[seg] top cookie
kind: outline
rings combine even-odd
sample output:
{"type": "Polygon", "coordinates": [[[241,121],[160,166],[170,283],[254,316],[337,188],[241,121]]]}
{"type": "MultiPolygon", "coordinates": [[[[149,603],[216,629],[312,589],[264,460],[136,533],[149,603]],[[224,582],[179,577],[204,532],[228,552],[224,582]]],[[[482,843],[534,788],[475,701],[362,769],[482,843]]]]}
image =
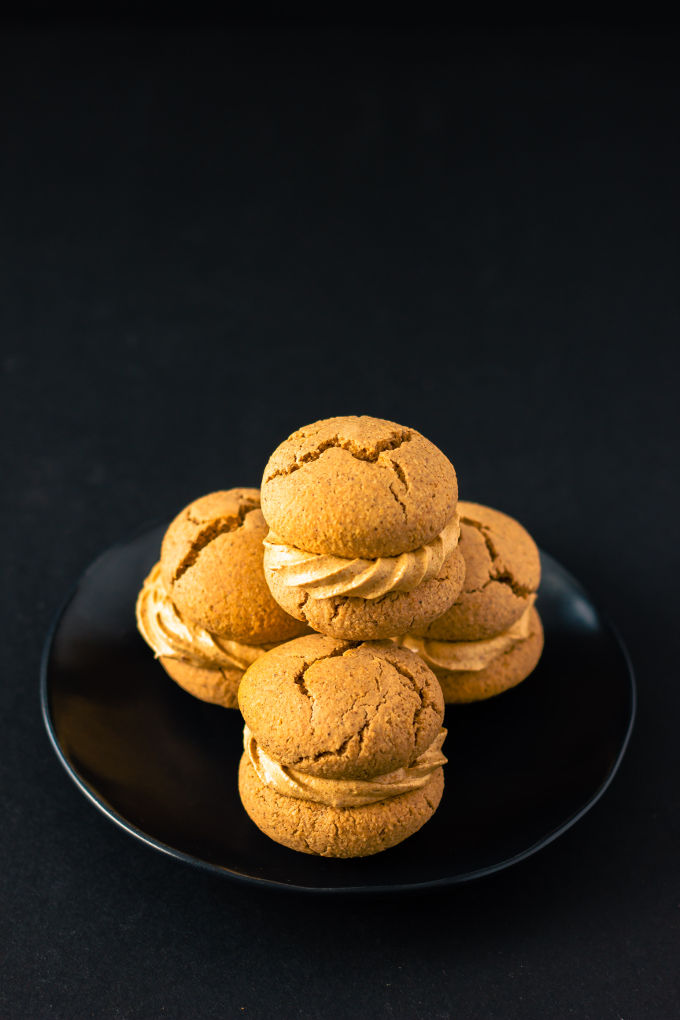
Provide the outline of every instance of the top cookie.
{"type": "Polygon", "coordinates": [[[356,779],[381,775],[408,765],[430,745],[441,727],[444,707],[442,693],[435,676],[416,655],[389,642],[357,643],[312,634],[287,643],[263,655],[246,671],[239,688],[239,706],[249,729],[263,750],[281,765],[293,767],[312,775],[329,778],[356,779]]]}
{"type": "Polygon", "coordinates": [[[538,550],[531,536],[516,520],[498,510],[461,500],[458,504],[461,522],[460,550],[465,560],[466,575],[462,591],[455,603],[440,617],[426,626],[412,629],[414,634],[441,641],[471,641],[489,638],[508,628],[529,608],[539,584],[541,570],[538,550]]]}
{"type": "Polygon", "coordinates": [[[258,489],[233,489],[209,494],[191,503],[173,520],[164,537],[161,552],[161,576],[167,593],[184,618],[214,634],[239,642],[255,645],[286,640],[305,631],[305,626],[285,613],[272,597],[263,574],[263,541],[268,529],[259,507],[260,499],[258,489]]]}
{"type": "Polygon", "coordinates": [[[351,416],[322,420],[297,430],[274,451],[264,471],[261,492],[263,514],[272,531],[288,544],[310,552],[346,557],[366,557],[395,556],[422,546],[439,534],[457,510],[457,478],[452,464],[437,447],[415,430],[387,421],[366,416],[351,416]]]}

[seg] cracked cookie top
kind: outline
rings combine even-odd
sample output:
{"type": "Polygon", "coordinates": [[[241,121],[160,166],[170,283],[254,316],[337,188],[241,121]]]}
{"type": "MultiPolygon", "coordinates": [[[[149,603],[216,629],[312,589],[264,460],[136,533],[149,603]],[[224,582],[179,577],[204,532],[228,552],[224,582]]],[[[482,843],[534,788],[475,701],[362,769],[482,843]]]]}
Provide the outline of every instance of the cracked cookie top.
{"type": "Polygon", "coordinates": [[[239,706],[247,726],[265,753],[279,764],[306,774],[328,778],[365,779],[410,766],[432,743],[440,731],[444,708],[442,693],[435,675],[415,654],[388,642],[350,642],[317,635],[297,639],[266,653],[245,672],[239,690],[239,706]]]}
{"type": "Polygon", "coordinates": [[[455,513],[457,500],[457,478],[452,464],[437,447],[415,430],[381,419],[351,416],[326,419],[298,429],[274,451],[265,469],[261,489],[263,514],[272,531],[286,544],[309,552],[349,558],[391,557],[423,547],[442,532],[455,513]]]}
{"type": "Polygon", "coordinates": [[[263,574],[263,541],[268,529],[259,507],[260,499],[258,489],[233,489],[209,494],[186,506],[169,526],[162,543],[160,565],[162,583],[168,596],[186,622],[197,625],[218,636],[252,645],[283,641],[303,633],[307,627],[285,613],[272,597],[263,574]]]}
{"type": "Polygon", "coordinates": [[[527,531],[515,520],[503,512],[481,505],[460,500],[458,507],[461,523],[460,550],[465,560],[466,573],[462,591],[455,603],[440,617],[428,625],[412,630],[416,635],[439,641],[472,641],[490,638],[512,626],[531,605],[540,581],[541,568],[537,546],[527,531]]]}

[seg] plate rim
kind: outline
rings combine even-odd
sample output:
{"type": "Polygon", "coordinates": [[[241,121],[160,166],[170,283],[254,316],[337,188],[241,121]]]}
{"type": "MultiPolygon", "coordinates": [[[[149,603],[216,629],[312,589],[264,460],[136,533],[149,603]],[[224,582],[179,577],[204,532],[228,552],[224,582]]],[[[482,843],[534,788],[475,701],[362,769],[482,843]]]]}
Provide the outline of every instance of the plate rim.
{"type": "Polygon", "coordinates": [[[493,865],[456,875],[416,882],[344,886],[309,886],[250,875],[203,859],[158,840],[126,819],[90,786],[68,759],[57,737],[51,711],[48,667],[55,637],[62,619],[86,575],[106,556],[164,523],[156,520],[137,529],[127,537],[110,545],[91,561],[72,585],[49,626],[42,651],[40,663],[40,703],[42,719],[52,748],[64,770],[78,789],[99,811],[122,831],[160,853],[214,875],[236,881],[247,886],[315,895],[351,895],[411,893],[461,885],[494,875],[528,859],[551,844],[570,829],[594,807],[607,791],[618,771],[629,744],[637,714],[637,686],[630,654],[617,629],[606,614],[602,612],[578,579],[554,557],[541,548],[540,555],[553,562],[588,599],[595,608],[605,628],[609,630],[622,655],[626,667],[630,702],[628,724],[616,758],[603,782],[578,810],[545,836],[524,850],[493,865]]]}

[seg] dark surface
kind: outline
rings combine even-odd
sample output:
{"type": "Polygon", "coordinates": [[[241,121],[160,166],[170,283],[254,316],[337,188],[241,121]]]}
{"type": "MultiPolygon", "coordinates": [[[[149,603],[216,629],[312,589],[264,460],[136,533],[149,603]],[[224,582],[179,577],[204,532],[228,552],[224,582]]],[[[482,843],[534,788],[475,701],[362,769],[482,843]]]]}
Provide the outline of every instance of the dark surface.
{"type": "Polygon", "coordinates": [[[237,711],[220,711],[193,698],[170,681],[136,630],[133,607],[144,580],[157,560],[166,525],[155,526],[107,550],[87,569],[60,615],[44,652],[41,684],[43,715],[57,754],[76,784],[105,814],[146,843],[191,863],[240,880],[297,890],[358,893],[415,890],[479,878],[509,866],[541,849],[579,819],[604,792],[620,763],[633,723],[636,690],[625,651],[577,582],[550,557],[543,553],[539,609],[546,637],[545,651],[533,675],[505,697],[446,709],[448,782],[440,808],[421,832],[388,853],[351,861],[324,860],[289,851],[261,834],[243,812],[235,780],[243,747],[243,720],[237,711]],[[591,710],[585,715],[580,706],[588,696],[591,710]]]}
{"type": "Polygon", "coordinates": [[[519,33],[376,32],[292,33],[82,30],[73,25],[62,31],[11,30],[0,35],[1,125],[0,333],[3,353],[3,648],[0,772],[0,1012],[7,1017],[492,1017],[668,1018],[680,1014],[679,768],[677,640],[679,233],[678,35],[523,31],[519,33]],[[233,484],[256,484],[268,454],[295,426],[325,415],[361,411],[412,424],[452,453],[465,496],[509,511],[582,581],[619,627],[636,666],[640,698],[636,731],[619,774],[597,808],[546,852],[494,879],[428,896],[333,903],[241,889],[148,851],[98,815],[67,779],[43,732],[38,703],[38,659],[49,622],[72,582],[99,551],[150,519],[164,519],[198,494],[233,484]]]}

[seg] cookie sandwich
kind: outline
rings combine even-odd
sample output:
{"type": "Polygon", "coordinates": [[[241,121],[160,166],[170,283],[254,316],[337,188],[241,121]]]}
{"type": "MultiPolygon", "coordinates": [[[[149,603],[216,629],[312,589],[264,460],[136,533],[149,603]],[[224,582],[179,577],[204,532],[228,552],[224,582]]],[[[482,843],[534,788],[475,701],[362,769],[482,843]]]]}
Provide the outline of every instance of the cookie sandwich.
{"type": "Polygon", "coordinates": [[[264,573],[274,598],[286,612],[323,634],[349,640],[374,640],[404,633],[440,617],[461,592],[465,565],[458,547],[457,479],[453,465],[437,447],[415,430],[384,420],[363,416],[326,419],[297,430],[275,450],[265,469],[261,489],[262,511],[270,530],[265,540],[264,573]]]}
{"type": "Polygon", "coordinates": [[[203,700],[231,708],[237,708],[237,689],[243,673],[252,662],[279,643],[306,632],[306,625],[286,614],[271,596],[263,574],[263,542],[268,530],[260,509],[260,498],[258,489],[232,489],[209,494],[191,503],[174,519],[164,536],[159,563],[154,566],[138,597],[136,609],[138,628],[168,674],[185,690],[203,700]]]}
{"type": "Polygon", "coordinates": [[[270,838],[292,849],[319,856],[343,858],[367,856],[392,847],[417,831],[434,814],[443,792],[443,695],[434,675],[416,655],[389,642],[367,643],[349,642],[313,634],[287,643],[259,658],[244,675],[239,692],[239,705],[245,721],[244,750],[239,769],[239,789],[243,806],[253,822],[270,838]]]}
{"type": "Polygon", "coordinates": [[[524,680],[536,667],[543,649],[543,632],[540,618],[534,604],[540,580],[540,562],[538,550],[531,536],[516,520],[501,512],[478,504],[459,501],[461,528],[460,550],[465,560],[466,572],[463,589],[457,600],[442,616],[426,625],[415,627],[399,642],[418,654],[440,679],[446,703],[481,701],[501,693],[524,680]]]}

